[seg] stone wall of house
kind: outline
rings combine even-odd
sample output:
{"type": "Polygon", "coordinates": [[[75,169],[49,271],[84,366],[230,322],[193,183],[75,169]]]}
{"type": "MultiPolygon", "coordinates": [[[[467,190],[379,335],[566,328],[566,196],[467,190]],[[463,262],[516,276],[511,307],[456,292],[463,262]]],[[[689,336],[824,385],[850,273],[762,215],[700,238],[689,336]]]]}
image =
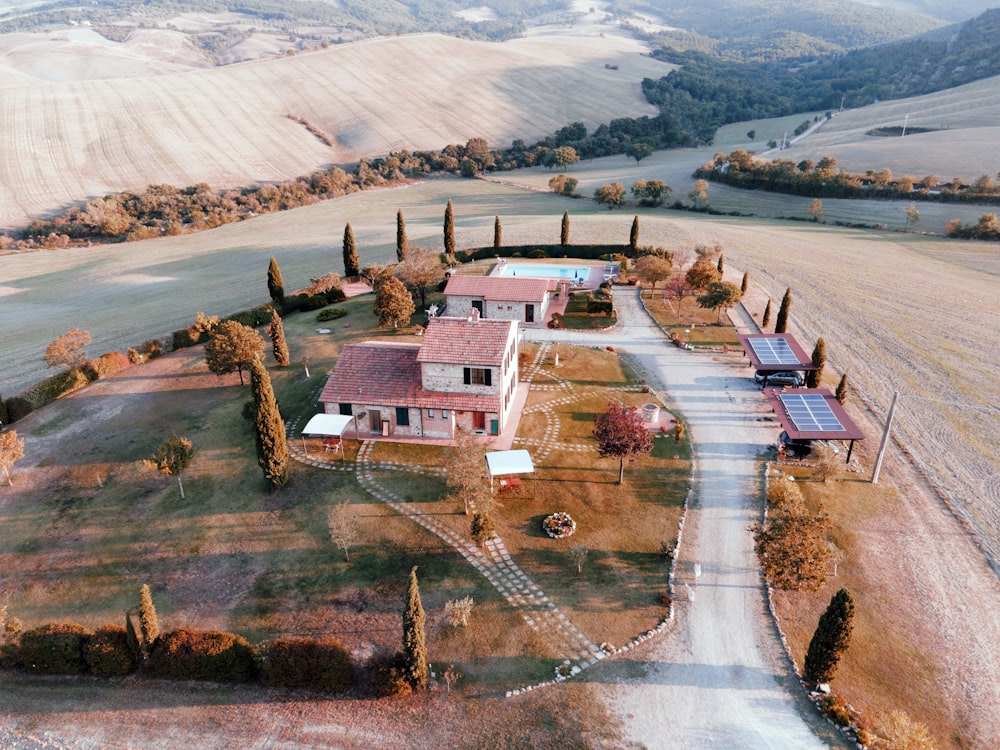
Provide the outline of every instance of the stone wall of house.
{"type": "Polygon", "coordinates": [[[447,298],[447,316],[460,317],[466,318],[471,314],[473,297],[449,295],[447,298]]]}
{"type": "MultiPolygon", "coordinates": [[[[464,384],[464,365],[433,363],[421,363],[421,380],[425,390],[455,393],[462,393],[491,395],[500,393],[500,379],[499,367],[482,369],[492,369],[491,386],[464,384]]],[[[475,367],[482,367],[478,365],[469,365],[475,367]]]]}
{"type": "MultiPolygon", "coordinates": [[[[497,320],[514,320],[524,323],[526,316],[526,301],[509,302],[483,301],[483,318],[497,320]]],[[[467,317],[471,314],[473,300],[479,298],[449,295],[447,308],[449,316],[460,317],[467,317]]],[[[535,308],[534,316],[535,322],[540,322],[544,319],[549,305],[550,295],[546,294],[544,299],[533,303],[535,308]]]]}

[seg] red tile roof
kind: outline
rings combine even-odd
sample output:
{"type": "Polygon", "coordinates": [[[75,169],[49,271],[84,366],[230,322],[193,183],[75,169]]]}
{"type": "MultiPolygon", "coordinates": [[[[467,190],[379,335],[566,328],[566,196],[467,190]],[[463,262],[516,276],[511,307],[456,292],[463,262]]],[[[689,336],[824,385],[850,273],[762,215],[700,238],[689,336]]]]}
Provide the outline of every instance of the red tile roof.
{"type": "Polygon", "coordinates": [[[416,362],[490,366],[501,366],[512,329],[517,325],[515,321],[482,319],[471,322],[465,318],[430,318],[416,362]]]}
{"type": "Polygon", "coordinates": [[[555,280],[536,278],[524,278],[464,275],[455,275],[450,278],[444,291],[445,295],[481,297],[485,300],[505,302],[538,302],[544,299],[546,293],[556,288],[555,280]]]}
{"type": "Polygon", "coordinates": [[[410,406],[420,408],[440,408],[463,411],[499,412],[499,396],[426,391],[422,388],[417,354],[423,348],[419,345],[388,342],[366,342],[346,345],[324,387],[319,400],[323,403],[347,403],[377,406],[410,406]]]}

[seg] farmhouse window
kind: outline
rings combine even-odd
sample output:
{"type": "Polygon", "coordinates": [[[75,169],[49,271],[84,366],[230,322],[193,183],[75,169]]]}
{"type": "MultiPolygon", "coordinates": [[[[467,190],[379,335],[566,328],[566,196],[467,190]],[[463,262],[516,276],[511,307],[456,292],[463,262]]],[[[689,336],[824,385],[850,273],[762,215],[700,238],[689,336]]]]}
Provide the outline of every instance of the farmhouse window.
{"type": "Polygon", "coordinates": [[[396,407],[396,418],[397,426],[405,427],[410,425],[409,410],[407,407],[396,407]]]}
{"type": "Polygon", "coordinates": [[[480,368],[464,367],[464,384],[469,385],[481,385],[492,386],[492,370],[489,368],[480,368]]]}
{"type": "Polygon", "coordinates": [[[339,411],[340,415],[351,416],[352,414],[352,405],[349,403],[339,403],[339,411]]]}

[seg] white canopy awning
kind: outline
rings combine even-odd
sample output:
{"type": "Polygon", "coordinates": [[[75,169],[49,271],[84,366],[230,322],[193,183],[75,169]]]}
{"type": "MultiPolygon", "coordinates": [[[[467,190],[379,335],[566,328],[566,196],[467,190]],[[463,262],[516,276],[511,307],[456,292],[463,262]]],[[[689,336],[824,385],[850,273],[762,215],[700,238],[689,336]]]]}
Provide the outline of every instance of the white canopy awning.
{"type": "Polygon", "coordinates": [[[302,431],[302,435],[317,435],[341,437],[347,426],[355,417],[351,415],[330,414],[322,413],[312,417],[302,431]]]}
{"type": "Polygon", "coordinates": [[[520,449],[485,453],[485,457],[490,478],[509,475],[534,473],[534,466],[528,450],[520,449]]]}

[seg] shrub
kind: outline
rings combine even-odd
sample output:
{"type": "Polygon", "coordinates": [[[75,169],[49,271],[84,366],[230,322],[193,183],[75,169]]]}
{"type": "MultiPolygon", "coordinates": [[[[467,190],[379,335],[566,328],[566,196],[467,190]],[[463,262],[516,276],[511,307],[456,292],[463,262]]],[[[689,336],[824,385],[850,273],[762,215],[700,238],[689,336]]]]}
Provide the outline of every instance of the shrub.
{"type": "Polygon", "coordinates": [[[87,385],[90,381],[80,367],[59,373],[44,380],[21,395],[28,400],[34,410],[50,403],[61,396],[72,392],[87,385]]]}
{"type": "Polygon", "coordinates": [[[347,311],[341,308],[328,308],[330,309],[325,309],[318,313],[316,319],[320,322],[325,322],[335,320],[344,317],[348,314],[347,311]]]}
{"type": "Polygon", "coordinates": [[[293,294],[285,297],[282,303],[278,305],[280,314],[283,315],[301,310],[306,303],[310,298],[307,294],[303,293],[293,294]]]}
{"type": "Polygon", "coordinates": [[[128,368],[131,364],[128,356],[121,352],[107,352],[95,360],[91,360],[87,363],[93,370],[98,378],[107,376],[128,368]]]}
{"type": "Polygon", "coordinates": [[[527,255],[528,258],[537,259],[545,259],[550,257],[548,253],[540,248],[535,249],[530,251],[527,255]]]}
{"type": "Polygon", "coordinates": [[[404,658],[401,652],[393,654],[377,654],[369,663],[369,669],[372,693],[380,697],[398,697],[409,695],[412,691],[412,687],[407,679],[404,658]]]}
{"type": "Polygon", "coordinates": [[[317,310],[326,307],[328,303],[325,295],[318,295],[316,296],[308,297],[302,301],[298,309],[305,312],[317,310]]]}
{"type": "Polygon", "coordinates": [[[26,398],[20,396],[17,396],[6,399],[5,406],[7,418],[4,423],[13,423],[26,416],[32,412],[34,407],[26,398]]]}
{"type": "Polygon", "coordinates": [[[196,332],[192,327],[187,327],[173,332],[171,339],[171,346],[173,350],[177,350],[191,347],[198,343],[200,336],[200,332],[196,332]]]}
{"type": "Polygon", "coordinates": [[[249,643],[240,635],[217,631],[199,631],[180,629],[160,635],[153,649],[150,661],[154,675],[170,679],[215,681],[220,682],[249,682],[254,676],[254,655],[249,643]]]}
{"type": "Polygon", "coordinates": [[[339,286],[327,291],[324,295],[328,304],[332,304],[344,301],[347,299],[345,292],[339,286]]]}
{"type": "Polygon", "coordinates": [[[135,656],[129,645],[125,628],[118,626],[107,625],[99,628],[88,641],[84,648],[84,658],[92,674],[101,677],[110,677],[127,675],[136,669],[137,664],[135,656]]]}
{"type": "Polygon", "coordinates": [[[587,310],[588,314],[596,314],[611,315],[613,312],[613,302],[608,299],[596,299],[592,297],[587,300],[587,310]]]}
{"type": "Polygon", "coordinates": [[[819,707],[823,715],[839,726],[846,727],[852,723],[854,716],[851,707],[845,702],[843,698],[835,694],[830,694],[822,697],[819,702],[819,707]]]}
{"type": "MultiPolygon", "coordinates": [[[[238,322],[250,327],[256,328],[270,322],[272,309],[271,305],[265,305],[239,312],[227,317],[225,320],[238,322]]],[[[286,303],[291,299],[300,296],[295,294],[293,297],[286,298],[286,303]]]]}
{"type": "Polygon", "coordinates": [[[150,339],[138,347],[128,349],[127,355],[130,362],[136,364],[161,356],[164,350],[163,342],[157,339],[150,339]]]}
{"type": "Polygon", "coordinates": [[[92,633],[84,627],[74,623],[54,623],[41,626],[23,633],[18,644],[13,651],[13,659],[16,666],[24,670],[42,674],[72,675],[86,673],[87,665],[84,656],[84,648],[92,633]]]}
{"type": "Polygon", "coordinates": [[[495,535],[495,525],[492,518],[489,514],[476,512],[473,516],[471,524],[471,535],[473,540],[477,545],[482,546],[495,535]]]}
{"type": "Polygon", "coordinates": [[[331,638],[322,640],[308,639],[279,639],[267,645],[263,651],[261,665],[261,680],[265,685],[307,689],[329,692],[342,692],[350,686],[354,676],[354,669],[350,654],[337,640],[331,638]]]}

